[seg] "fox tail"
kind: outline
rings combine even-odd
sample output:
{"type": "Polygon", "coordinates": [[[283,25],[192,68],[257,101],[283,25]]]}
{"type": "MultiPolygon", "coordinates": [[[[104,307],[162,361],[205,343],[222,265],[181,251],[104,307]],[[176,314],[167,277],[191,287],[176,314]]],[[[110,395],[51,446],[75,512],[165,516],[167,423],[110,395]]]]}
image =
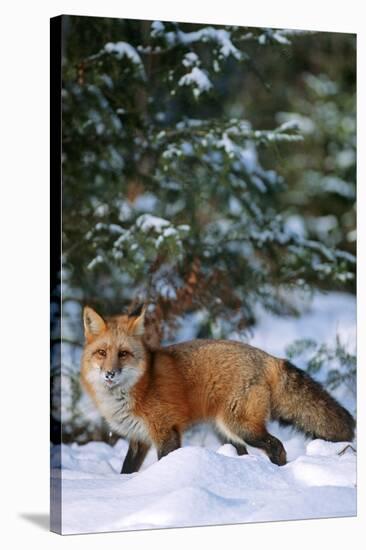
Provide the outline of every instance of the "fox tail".
{"type": "Polygon", "coordinates": [[[280,421],[292,424],[309,436],[335,442],[340,441],[353,441],[355,429],[355,421],[351,414],[332,397],[323,387],[306,373],[285,360],[281,364],[280,377],[272,389],[272,416],[280,421]]]}

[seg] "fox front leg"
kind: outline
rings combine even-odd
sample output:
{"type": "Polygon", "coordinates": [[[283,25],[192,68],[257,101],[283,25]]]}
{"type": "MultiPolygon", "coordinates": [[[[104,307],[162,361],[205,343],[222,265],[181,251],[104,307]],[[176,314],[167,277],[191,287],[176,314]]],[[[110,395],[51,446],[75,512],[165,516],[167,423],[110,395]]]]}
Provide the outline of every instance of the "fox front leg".
{"type": "Polygon", "coordinates": [[[141,466],[145,458],[150,446],[142,442],[136,441],[130,441],[128,451],[122,466],[121,474],[127,474],[137,472],[141,466]]]}
{"type": "Polygon", "coordinates": [[[181,442],[180,433],[174,428],[164,436],[157,446],[158,460],[164,457],[171,452],[181,447],[181,442]]]}

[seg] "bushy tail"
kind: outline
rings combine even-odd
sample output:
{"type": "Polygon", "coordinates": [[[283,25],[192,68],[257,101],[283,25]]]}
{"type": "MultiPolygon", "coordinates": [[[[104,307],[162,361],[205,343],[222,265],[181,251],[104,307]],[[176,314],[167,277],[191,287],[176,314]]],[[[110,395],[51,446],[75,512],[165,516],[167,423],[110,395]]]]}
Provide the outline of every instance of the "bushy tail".
{"type": "Polygon", "coordinates": [[[273,409],[272,413],[274,418],[294,425],[308,435],[330,441],[352,441],[354,437],[355,421],[349,412],[343,407],[318,383],[302,370],[296,367],[287,361],[282,361],[279,380],[273,389],[272,396],[273,409]]]}

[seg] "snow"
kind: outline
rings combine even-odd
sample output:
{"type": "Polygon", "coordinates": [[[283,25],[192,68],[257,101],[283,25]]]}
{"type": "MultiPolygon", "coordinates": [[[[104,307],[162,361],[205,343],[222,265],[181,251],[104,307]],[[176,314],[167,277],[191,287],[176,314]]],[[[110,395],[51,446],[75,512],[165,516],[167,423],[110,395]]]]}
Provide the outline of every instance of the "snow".
{"type": "Polygon", "coordinates": [[[307,31],[296,30],[288,29],[274,29],[266,28],[263,33],[259,35],[257,39],[259,44],[263,45],[267,44],[271,41],[273,41],[283,45],[290,45],[291,41],[286,36],[292,36],[298,34],[302,34],[307,31]]]}
{"type": "Polygon", "coordinates": [[[108,42],[104,47],[105,52],[115,55],[118,59],[122,59],[125,57],[129,59],[131,63],[135,65],[139,72],[142,77],[145,77],[145,73],[144,66],[142,62],[141,58],[136,49],[129,43],[120,41],[121,42],[114,42],[116,43],[108,42]]]}
{"type": "MultiPolygon", "coordinates": [[[[231,444],[222,445],[214,432],[208,425],[196,426],[184,435],[182,448],[157,461],[155,450],[150,450],[139,473],[120,475],[121,462],[127,451],[127,442],[121,439],[113,447],[101,442],[57,446],[52,449],[52,475],[62,481],[62,532],[66,534],[154,528],[313,518],[356,516],[356,444],[334,443],[317,440],[312,441],[289,427],[281,427],[272,421],[268,429],[283,442],[287,452],[288,464],[282,467],[272,464],[262,451],[248,446],[249,454],[239,457],[231,444]],[[60,449],[62,456],[62,469],[60,469],[60,449]]],[[[355,311],[355,298],[347,294],[334,292],[327,294],[316,293],[309,307],[303,306],[303,313],[299,318],[280,317],[258,310],[259,321],[250,339],[250,343],[278,356],[284,356],[284,349],[297,338],[311,338],[319,342],[333,344],[337,333],[349,351],[354,351],[356,334],[355,311]]],[[[208,313],[198,312],[187,317],[177,333],[177,341],[194,337],[200,322],[208,313]]],[[[354,414],[355,399],[345,387],[334,394],[354,414]]]]}
{"type": "MultiPolygon", "coordinates": [[[[208,42],[208,41],[216,43],[219,48],[219,51],[222,57],[226,58],[232,56],[239,61],[242,57],[242,53],[239,49],[235,47],[231,40],[231,33],[225,29],[216,29],[212,27],[204,27],[196,31],[188,32],[184,32],[180,30],[176,32],[168,32],[165,34],[165,38],[170,46],[174,46],[176,44],[182,44],[186,46],[198,42],[208,42]]],[[[162,33],[163,29],[160,27],[156,28],[156,23],[153,30],[153,35],[156,36],[162,33]]]]}
{"type": "Polygon", "coordinates": [[[163,33],[164,33],[165,29],[165,28],[162,22],[160,21],[153,21],[151,25],[151,36],[158,36],[163,33]]]}
{"type": "Polygon", "coordinates": [[[325,191],[330,193],[334,193],[346,198],[351,199],[355,199],[355,189],[353,184],[345,181],[338,177],[334,176],[325,176],[322,180],[322,187],[325,191]]]}
{"type": "Polygon", "coordinates": [[[301,114],[292,112],[280,112],[275,116],[279,122],[285,122],[291,120],[295,122],[299,130],[302,134],[312,134],[315,132],[316,126],[313,120],[310,118],[301,114]]]}
{"type": "Polygon", "coordinates": [[[193,86],[193,92],[196,98],[203,92],[210,90],[212,88],[212,84],[209,79],[205,71],[196,66],[192,68],[191,72],[187,73],[181,77],[177,84],[180,86],[193,86]]]}
{"type": "Polygon", "coordinates": [[[136,198],[133,204],[133,206],[137,211],[150,212],[155,211],[158,200],[156,196],[154,194],[150,193],[143,193],[136,198]]]}
{"type": "Polygon", "coordinates": [[[182,61],[182,64],[186,67],[190,67],[195,65],[199,65],[200,63],[199,59],[196,53],[192,52],[188,52],[184,57],[182,61]]]}
{"type": "Polygon", "coordinates": [[[63,469],[62,474],[62,509],[63,533],[101,532],[106,531],[249,522],[255,521],[347,516],[355,515],[355,457],[353,453],[302,456],[282,467],[275,466],[266,457],[255,454],[238,457],[233,446],[227,444],[215,450],[201,447],[185,446],[157,462],[152,462],[152,451],[149,457],[150,461],[138,474],[120,475],[121,461],[127,450],[127,444],[121,439],[113,448],[104,443],[89,443],[83,446],[62,446],[63,469]]]}
{"type": "Polygon", "coordinates": [[[238,148],[234,142],[230,139],[227,133],[228,132],[224,132],[221,140],[217,141],[217,147],[222,147],[229,156],[231,158],[233,158],[238,148]]]}
{"type": "Polygon", "coordinates": [[[336,155],[336,162],[338,167],[342,169],[347,169],[351,167],[356,161],[356,154],[355,150],[351,149],[345,149],[341,151],[339,151],[336,155]]]}
{"type": "MultiPolygon", "coordinates": [[[[259,347],[277,356],[283,356],[287,346],[297,339],[313,339],[319,343],[334,344],[337,333],[348,348],[355,348],[356,336],[356,307],[355,298],[346,293],[334,292],[329,294],[316,293],[309,306],[303,305],[303,313],[297,320],[290,317],[280,317],[259,311],[260,321],[249,343],[254,346],[259,347]]],[[[299,295],[298,299],[301,305],[302,300],[299,295]]]]}
{"type": "Polygon", "coordinates": [[[338,86],[334,81],[330,80],[328,76],[323,74],[317,76],[309,73],[305,75],[305,79],[306,83],[310,86],[317,95],[322,97],[331,95],[330,96],[334,95],[338,93],[338,86]]]}
{"type": "Polygon", "coordinates": [[[144,214],[136,220],[136,226],[143,232],[147,232],[153,230],[159,233],[161,232],[163,228],[169,226],[170,222],[162,218],[157,217],[150,214],[144,214]]]}
{"type": "Polygon", "coordinates": [[[287,234],[299,236],[299,237],[304,238],[306,237],[306,229],[304,219],[302,216],[296,215],[294,214],[290,216],[285,220],[285,231],[287,234]]]}
{"type": "Polygon", "coordinates": [[[156,248],[160,247],[162,243],[164,243],[167,238],[172,237],[178,237],[178,232],[175,228],[171,227],[167,227],[169,228],[163,230],[161,235],[156,239],[155,244],[156,248]]]}
{"type": "Polygon", "coordinates": [[[97,255],[87,266],[87,269],[91,270],[94,269],[95,266],[103,262],[104,261],[102,256],[101,255],[97,255]]]}

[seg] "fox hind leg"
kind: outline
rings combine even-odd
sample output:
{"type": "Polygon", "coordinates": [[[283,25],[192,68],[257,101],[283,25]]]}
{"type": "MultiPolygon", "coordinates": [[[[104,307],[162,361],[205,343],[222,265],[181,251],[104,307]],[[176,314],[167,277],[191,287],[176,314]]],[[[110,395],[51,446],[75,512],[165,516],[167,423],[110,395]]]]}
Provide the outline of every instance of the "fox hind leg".
{"type": "MultiPolygon", "coordinates": [[[[251,446],[259,448],[265,451],[271,461],[275,464],[281,466],[286,464],[286,452],[282,443],[274,436],[269,433],[263,424],[260,428],[252,426],[248,423],[243,423],[239,426],[230,424],[228,429],[236,434],[237,438],[251,446]]],[[[240,451],[242,447],[246,450],[240,454],[248,454],[244,444],[233,442],[231,438],[231,442],[237,449],[236,445],[238,444],[240,451]]]]}
{"type": "Polygon", "coordinates": [[[280,440],[272,435],[264,428],[259,435],[246,430],[243,433],[243,437],[247,444],[264,450],[272,462],[277,465],[281,466],[286,464],[286,452],[283,445],[280,440]]]}
{"type": "Polygon", "coordinates": [[[270,414],[270,402],[268,392],[265,388],[258,386],[254,386],[245,394],[245,399],[235,399],[235,408],[232,406],[227,408],[218,424],[225,428],[230,434],[233,434],[235,440],[264,450],[273,463],[280,466],[286,464],[286,452],[281,442],[267,431],[266,426],[266,421],[270,414]]]}
{"type": "Polygon", "coordinates": [[[227,439],[227,440],[223,442],[228,443],[230,443],[236,449],[238,456],[240,456],[247,455],[248,453],[246,446],[245,447],[244,443],[239,443],[235,441],[227,439]]]}
{"type": "Polygon", "coordinates": [[[231,441],[229,441],[234,447],[236,449],[238,456],[240,456],[247,455],[248,453],[246,446],[244,444],[238,443],[231,441]]]}

